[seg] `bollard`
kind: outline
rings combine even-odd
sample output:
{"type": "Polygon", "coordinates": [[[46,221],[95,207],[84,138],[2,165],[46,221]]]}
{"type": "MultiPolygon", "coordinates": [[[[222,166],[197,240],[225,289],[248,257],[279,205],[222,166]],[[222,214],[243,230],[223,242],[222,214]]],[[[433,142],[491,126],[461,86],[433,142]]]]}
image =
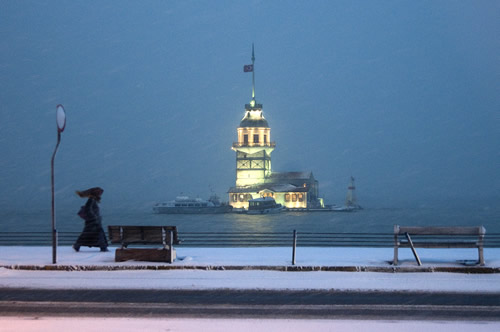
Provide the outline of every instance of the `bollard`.
{"type": "Polygon", "coordinates": [[[295,229],[293,232],[293,243],[292,260],[292,265],[295,265],[296,261],[295,256],[296,258],[296,249],[297,237],[297,233],[295,229]]]}
{"type": "Polygon", "coordinates": [[[174,260],[173,255],[173,240],[174,242],[173,235],[173,231],[169,231],[170,243],[170,263],[173,263],[174,260]]]}

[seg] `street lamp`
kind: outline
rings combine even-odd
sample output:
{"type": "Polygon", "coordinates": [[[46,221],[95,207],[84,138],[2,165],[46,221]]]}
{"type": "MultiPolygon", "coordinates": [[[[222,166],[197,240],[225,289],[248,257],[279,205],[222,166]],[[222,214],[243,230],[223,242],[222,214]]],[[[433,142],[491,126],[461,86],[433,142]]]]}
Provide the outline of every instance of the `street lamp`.
{"type": "Polygon", "coordinates": [[[60,104],[56,106],[56,112],[57,134],[57,143],[51,159],[51,181],[52,203],[52,255],[53,259],[52,263],[56,265],[56,255],[57,239],[57,235],[55,215],[55,206],[54,183],[54,161],[56,153],[60,143],[61,138],[61,134],[64,130],[66,125],[66,117],[64,107],[60,104]]]}

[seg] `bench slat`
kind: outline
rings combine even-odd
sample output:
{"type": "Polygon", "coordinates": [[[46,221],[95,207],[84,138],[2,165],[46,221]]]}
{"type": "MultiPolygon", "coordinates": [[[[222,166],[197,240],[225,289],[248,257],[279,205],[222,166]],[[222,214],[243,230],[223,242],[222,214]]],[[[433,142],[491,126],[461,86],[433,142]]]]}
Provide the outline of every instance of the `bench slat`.
{"type": "Polygon", "coordinates": [[[485,230],[483,226],[469,227],[416,227],[398,226],[398,234],[403,235],[408,232],[411,235],[485,235],[485,230]]]}
{"type": "MultiPolygon", "coordinates": [[[[480,245],[476,242],[439,242],[441,243],[433,242],[429,242],[425,243],[419,242],[413,242],[413,246],[416,248],[476,248],[480,245]]],[[[399,247],[404,248],[409,248],[410,244],[406,242],[401,242],[399,246],[399,247]]]]}
{"type": "Polygon", "coordinates": [[[173,233],[173,244],[179,244],[178,234],[176,226],[124,226],[110,225],[108,228],[108,234],[111,243],[116,244],[128,245],[131,244],[163,244],[163,230],[166,232],[165,239],[166,244],[170,245],[170,238],[168,234],[171,230],[173,233]]]}

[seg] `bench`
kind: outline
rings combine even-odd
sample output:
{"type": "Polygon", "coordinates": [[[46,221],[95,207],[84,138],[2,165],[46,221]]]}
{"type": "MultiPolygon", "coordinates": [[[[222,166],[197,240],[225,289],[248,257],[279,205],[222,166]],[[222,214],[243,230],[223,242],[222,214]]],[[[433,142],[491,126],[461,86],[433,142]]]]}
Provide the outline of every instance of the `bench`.
{"type": "Polygon", "coordinates": [[[486,231],[483,226],[469,227],[409,227],[394,225],[394,256],[393,265],[398,265],[398,248],[411,248],[417,262],[419,266],[422,265],[415,248],[477,248],[479,257],[478,263],[482,266],[484,263],[483,249],[484,243],[484,238],[486,231]]]}
{"type": "Polygon", "coordinates": [[[165,262],[172,263],[176,257],[176,252],[172,245],[180,243],[176,226],[120,226],[114,225],[108,227],[108,233],[111,244],[120,244],[121,248],[117,249],[115,255],[115,261],[120,262],[129,260],[159,262],[165,262]],[[157,248],[128,248],[129,245],[160,245],[163,247],[157,248]]]}

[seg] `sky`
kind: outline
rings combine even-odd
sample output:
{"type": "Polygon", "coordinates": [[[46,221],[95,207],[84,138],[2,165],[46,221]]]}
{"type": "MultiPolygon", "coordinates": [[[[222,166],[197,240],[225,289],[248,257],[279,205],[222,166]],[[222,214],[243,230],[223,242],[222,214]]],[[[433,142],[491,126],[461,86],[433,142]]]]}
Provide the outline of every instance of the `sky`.
{"type": "Polygon", "coordinates": [[[54,162],[57,206],[73,206],[81,201],[73,192],[97,185],[105,189],[104,198],[110,208],[150,208],[154,202],[170,200],[181,193],[206,198],[212,190],[227,200],[227,189],[235,184],[235,153],[230,149],[246,105],[251,99],[252,75],[243,72],[243,65],[251,63],[251,48],[255,45],[256,101],[262,104],[276,148],[272,154],[272,171],[312,171],[320,186],[320,194],[327,203],[342,204],[350,176],[355,176],[358,200],[363,206],[380,207],[471,201],[497,205],[500,200],[500,3],[496,1],[181,1],[0,1],[0,208],[51,208],[50,162],[57,141],[56,104],[65,105],[67,124],[54,162]]]}

